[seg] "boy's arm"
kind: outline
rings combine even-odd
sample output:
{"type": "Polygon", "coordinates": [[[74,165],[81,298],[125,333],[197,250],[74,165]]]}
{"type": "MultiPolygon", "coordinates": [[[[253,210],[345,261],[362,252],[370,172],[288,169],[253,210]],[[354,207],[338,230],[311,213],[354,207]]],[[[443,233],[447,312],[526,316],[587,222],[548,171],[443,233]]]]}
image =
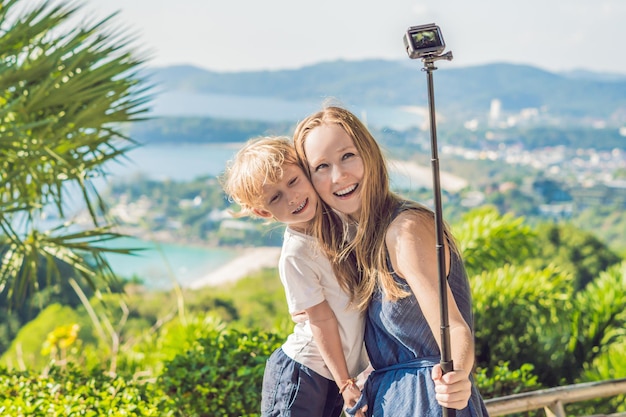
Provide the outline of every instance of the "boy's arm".
{"type": "MultiPolygon", "coordinates": [[[[324,301],[306,310],[314,338],[321,354],[335,381],[340,388],[344,388],[342,395],[344,399],[344,407],[351,407],[355,405],[360,396],[360,391],[355,383],[351,382],[352,377],[349,373],[344,355],[340,337],[338,323],[335,315],[327,301],[324,301]]],[[[362,415],[359,411],[356,416],[362,415]]]]}

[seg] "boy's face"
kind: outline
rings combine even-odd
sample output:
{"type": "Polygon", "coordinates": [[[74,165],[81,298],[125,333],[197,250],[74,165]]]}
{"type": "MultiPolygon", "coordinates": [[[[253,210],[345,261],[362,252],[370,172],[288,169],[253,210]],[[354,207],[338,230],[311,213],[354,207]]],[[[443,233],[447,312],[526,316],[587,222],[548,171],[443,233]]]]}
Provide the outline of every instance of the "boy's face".
{"type": "Polygon", "coordinates": [[[288,164],[283,165],[283,176],[280,181],[274,184],[267,184],[263,186],[262,196],[263,207],[258,209],[252,210],[258,215],[266,218],[273,217],[278,221],[286,224],[293,228],[298,229],[305,228],[314,217],[318,206],[318,197],[316,192],[301,168],[298,165],[288,164]]]}

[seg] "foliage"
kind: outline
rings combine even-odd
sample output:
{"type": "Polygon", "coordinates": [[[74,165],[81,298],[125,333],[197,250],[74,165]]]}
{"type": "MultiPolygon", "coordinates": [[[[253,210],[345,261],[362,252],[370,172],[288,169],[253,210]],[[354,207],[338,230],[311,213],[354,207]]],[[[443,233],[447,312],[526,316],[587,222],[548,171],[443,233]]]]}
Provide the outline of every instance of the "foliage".
{"type": "Polygon", "coordinates": [[[503,213],[508,213],[517,217],[522,216],[537,216],[540,203],[539,196],[522,191],[520,187],[514,186],[516,187],[506,190],[488,194],[485,200],[485,204],[492,205],[498,208],[499,211],[503,213]]]}
{"type": "Polygon", "coordinates": [[[582,230],[586,230],[592,232],[612,249],[617,251],[621,251],[622,255],[626,255],[626,242],[623,240],[626,235],[626,212],[623,208],[609,205],[602,205],[594,207],[589,207],[581,211],[576,217],[572,219],[572,224],[582,230]]]}
{"type": "MultiPolygon", "coordinates": [[[[476,385],[484,399],[496,398],[526,392],[538,390],[543,388],[537,377],[533,372],[534,368],[532,364],[524,364],[518,369],[510,370],[509,366],[509,362],[503,362],[489,369],[479,368],[475,374],[476,385]]],[[[523,414],[527,416],[544,416],[543,412],[527,413],[523,414]]]]}
{"type": "Polygon", "coordinates": [[[67,354],[71,358],[78,360],[83,365],[81,350],[83,342],[95,343],[96,339],[90,330],[91,324],[87,316],[79,313],[70,307],[57,304],[51,304],[42,311],[36,318],[22,327],[8,350],[2,356],[2,364],[10,368],[23,369],[27,363],[30,370],[41,370],[55,358],[48,353],[42,352],[49,334],[63,326],[77,325],[80,330],[76,337],[80,340],[71,346],[67,354]]]}
{"type": "MultiPolygon", "coordinates": [[[[157,292],[146,291],[135,285],[128,285],[125,294],[102,294],[92,297],[90,303],[104,328],[108,322],[112,330],[107,337],[117,339],[120,347],[114,351],[112,341],[105,343],[94,336],[96,329],[86,317],[83,306],[78,306],[75,312],[57,310],[58,316],[42,315],[39,323],[47,323],[45,329],[23,328],[32,339],[22,340],[40,349],[50,332],[78,316],[84,320],[80,330],[89,336],[80,336],[74,343],[82,348],[66,361],[80,365],[85,371],[102,374],[106,366],[115,361],[117,377],[130,381],[142,381],[154,387],[154,398],[146,401],[157,405],[165,416],[170,409],[177,415],[226,415],[226,408],[237,415],[256,415],[264,360],[292,329],[293,324],[289,318],[282,288],[275,269],[267,269],[239,281],[214,287],[157,292]],[[58,317],[73,318],[64,323],[58,317]]],[[[486,398],[571,383],[624,377],[625,316],[626,289],[624,264],[616,265],[602,272],[583,289],[575,292],[572,274],[552,264],[538,270],[531,262],[535,253],[529,249],[542,236],[510,216],[499,216],[493,209],[483,209],[470,214],[467,227],[457,226],[464,234],[460,244],[473,254],[475,265],[484,265],[490,269],[476,271],[470,276],[475,316],[475,338],[478,372],[476,377],[480,390],[486,398]],[[502,249],[488,250],[491,244],[502,244],[512,252],[501,266],[496,254],[502,249]],[[471,242],[472,237],[482,240],[483,246],[471,242]],[[517,239],[521,249],[506,239],[517,239]]],[[[607,413],[620,407],[619,398],[602,405],[607,413]]],[[[592,409],[593,403],[579,406],[569,405],[568,410],[592,409]]],[[[58,363],[60,356],[42,358],[40,363],[58,363]]]]}
{"type": "Polygon", "coordinates": [[[552,224],[545,223],[537,226],[537,233],[540,238],[537,243],[541,248],[542,256],[535,259],[533,263],[539,269],[549,263],[555,263],[574,276],[574,290],[580,290],[597,277],[603,271],[612,265],[619,263],[620,257],[611,250],[591,232],[586,232],[568,223],[552,224]]]}
{"type": "Polygon", "coordinates": [[[554,267],[548,267],[541,271],[536,271],[528,267],[508,265],[501,268],[485,272],[472,278],[472,295],[474,302],[476,340],[475,347],[478,366],[490,369],[507,360],[515,370],[528,363],[534,364],[536,373],[543,384],[550,386],[555,383],[553,370],[562,360],[562,347],[566,342],[569,319],[571,290],[569,285],[570,277],[554,267]]]}
{"type": "Polygon", "coordinates": [[[618,265],[614,266],[602,273],[582,290],[577,293],[573,301],[573,312],[571,322],[571,337],[567,347],[568,359],[559,373],[568,381],[572,382],[579,377],[578,373],[572,374],[572,370],[582,367],[587,368],[587,377],[594,373],[604,379],[621,378],[626,378],[626,358],[618,355],[608,355],[612,352],[617,353],[626,347],[626,261],[618,265]],[[595,369],[593,373],[589,371],[595,369]]]}
{"type": "Polygon", "coordinates": [[[266,268],[236,282],[209,289],[213,296],[231,302],[238,312],[238,324],[245,327],[257,328],[269,331],[285,331],[285,337],[292,331],[294,324],[289,315],[283,287],[278,276],[278,268],[266,268]]]}
{"type": "Polygon", "coordinates": [[[501,215],[494,207],[484,206],[473,210],[465,215],[459,223],[454,225],[453,231],[458,242],[465,261],[466,268],[470,276],[502,267],[508,264],[520,264],[536,252],[534,241],[535,236],[532,230],[524,223],[524,218],[516,218],[509,214],[501,215]]]}
{"type": "Polygon", "coordinates": [[[263,375],[266,361],[272,352],[282,344],[283,339],[275,334],[252,329],[241,331],[235,329],[218,326],[196,341],[186,353],[177,356],[166,364],[165,369],[158,382],[170,398],[171,406],[181,416],[195,416],[210,417],[217,416],[247,417],[258,416],[263,375]]]}
{"type": "MultiPolygon", "coordinates": [[[[586,363],[583,380],[592,381],[597,381],[624,378],[626,378],[626,342],[622,339],[621,343],[613,343],[605,347],[599,355],[591,362],[586,363]]],[[[580,405],[580,409],[585,410],[585,415],[596,415],[599,413],[626,412],[626,395],[619,395],[612,398],[606,398],[599,400],[589,401],[580,405]]]]}
{"type": "Polygon", "coordinates": [[[97,287],[99,276],[106,282],[114,281],[115,277],[103,255],[105,251],[99,243],[119,237],[111,228],[111,223],[98,217],[106,211],[93,182],[107,175],[103,165],[107,162],[121,157],[134,143],[120,131],[119,123],[139,120],[148,99],[139,70],[143,62],[129,46],[132,39],[122,30],[111,26],[111,17],[75,28],[68,24],[81,8],[62,1],[52,5],[44,0],[25,9],[18,0],[3,0],[0,7],[0,57],[3,63],[0,73],[0,196],[0,245],[0,291],[6,291],[8,303],[19,304],[42,288],[38,277],[45,277],[45,285],[52,285],[68,277],[59,271],[62,264],[70,266],[74,275],[82,277],[91,287],[97,287]],[[90,215],[90,228],[83,230],[72,220],[67,220],[65,215],[79,203],[84,204],[90,215]],[[78,189],[83,199],[79,202],[70,202],[67,198],[69,189],[78,189]],[[58,219],[57,224],[49,227],[38,221],[45,214],[58,219]]]}
{"type": "Polygon", "coordinates": [[[8,371],[4,368],[0,368],[0,414],[17,417],[78,416],[93,416],[166,417],[175,415],[161,407],[162,395],[155,387],[119,377],[109,377],[99,372],[87,373],[76,367],[59,368],[53,366],[48,374],[41,375],[28,371],[22,372],[8,371]]]}

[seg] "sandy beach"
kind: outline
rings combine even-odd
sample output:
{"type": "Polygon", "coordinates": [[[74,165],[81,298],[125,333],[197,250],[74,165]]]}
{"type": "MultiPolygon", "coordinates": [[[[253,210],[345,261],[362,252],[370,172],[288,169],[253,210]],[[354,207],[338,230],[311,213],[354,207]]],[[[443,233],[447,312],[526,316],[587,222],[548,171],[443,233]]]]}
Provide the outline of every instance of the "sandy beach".
{"type": "MultiPolygon", "coordinates": [[[[402,175],[411,179],[411,183],[418,187],[432,188],[432,166],[422,166],[413,161],[389,160],[388,164],[390,171],[394,171],[402,175]]],[[[466,179],[454,175],[447,172],[440,171],[440,184],[442,189],[452,192],[457,192],[465,187],[469,184],[466,179]]]]}
{"type": "Polygon", "coordinates": [[[244,249],[242,254],[224,265],[202,277],[190,283],[187,288],[195,289],[207,286],[218,285],[229,282],[235,281],[261,269],[277,267],[281,249],[280,247],[257,247],[244,249]]]}

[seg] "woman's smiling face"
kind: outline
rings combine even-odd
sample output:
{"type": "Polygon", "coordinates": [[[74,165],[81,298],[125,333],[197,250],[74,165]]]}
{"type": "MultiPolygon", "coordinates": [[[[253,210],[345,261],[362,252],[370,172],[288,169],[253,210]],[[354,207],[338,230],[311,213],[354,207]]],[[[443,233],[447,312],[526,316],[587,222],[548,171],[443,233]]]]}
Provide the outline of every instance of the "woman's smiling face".
{"type": "Polygon", "coordinates": [[[310,130],[305,140],[304,149],[311,174],[311,182],[320,196],[331,208],[345,214],[358,217],[362,203],[361,198],[361,185],[364,175],[363,161],[352,139],[339,124],[323,124],[310,130]]]}

